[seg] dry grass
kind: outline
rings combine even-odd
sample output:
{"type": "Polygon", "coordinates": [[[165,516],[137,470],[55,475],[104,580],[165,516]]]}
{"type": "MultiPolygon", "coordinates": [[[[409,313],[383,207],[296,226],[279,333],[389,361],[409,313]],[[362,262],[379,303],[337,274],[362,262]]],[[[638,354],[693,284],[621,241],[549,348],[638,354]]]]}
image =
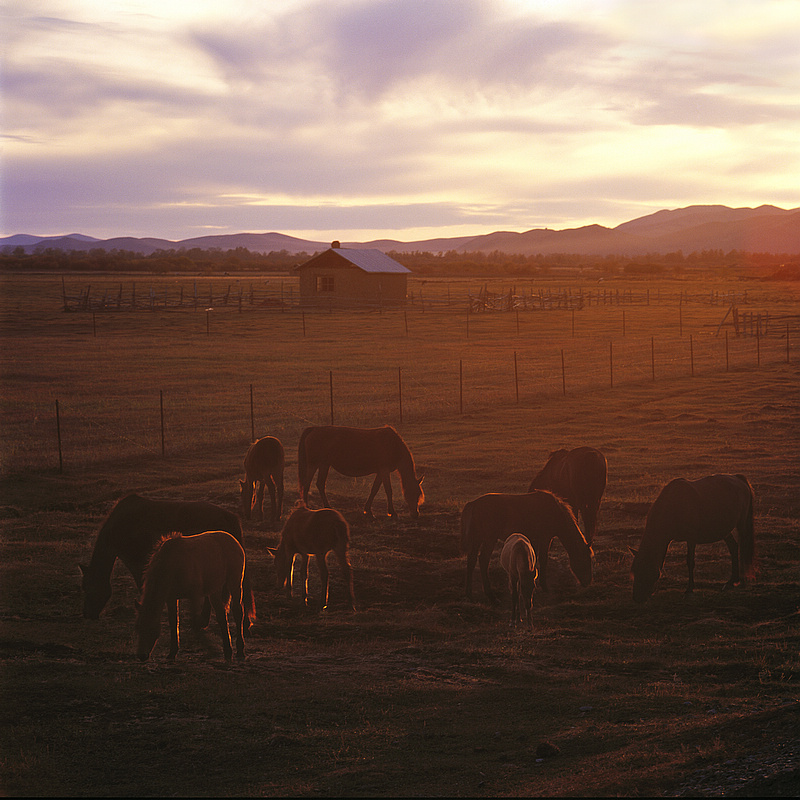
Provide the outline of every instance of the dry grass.
{"type": "MultiPolygon", "coordinates": [[[[4,700],[1,784],[7,794],[60,796],[201,795],[632,795],[674,793],[701,768],[733,773],[750,755],[797,738],[799,528],[798,455],[798,363],[785,364],[778,339],[773,354],[756,369],[750,341],[736,343],[739,362],[706,364],[692,379],[681,360],[670,377],[622,372],[613,389],[600,378],[562,396],[558,371],[552,388],[528,379],[518,405],[511,384],[497,389],[497,363],[511,354],[580,349],[564,313],[526,317],[518,340],[513,314],[471,318],[468,340],[457,311],[410,309],[408,340],[399,315],[336,314],[309,319],[305,340],[294,315],[224,315],[226,328],[211,335],[193,314],[104,316],[94,338],[90,318],[59,313],[60,284],[4,283],[2,324],[4,425],[0,640],[4,700]],[[77,563],[89,557],[99,523],[116,498],[133,489],[160,498],[205,499],[236,510],[241,463],[249,436],[249,383],[256,384],[257,432],[280,436],[289,453],[288,500],[294,500],[294,446],[303,426],[327,421],[328,370],[351,377],[358,390],[340,390],[342,424],[397,423],[424,474],[427,500],[421,518],[366,521],[359,512],[370,482],[332,475],[328,495],[351,522],[357,613],[343,611],[343,586],[333,558],[330,612],[303,612],[277,594],[268,546],[278,537],[255,522],[245,528],[259,614],[244,665],[225,666],[214,627],[198,640],[187,634],[176,664],[168,664],[163,640],[147,666],[133,659],[133,580],[118,564],[111,602],[97,624],[81,619],[77,563]],[[607,453],[610,475],[595,551],[595,583],[578,589],[559,544],[554,544],[551,595],[537,594],[534,633],[508,630],[506,610],[464,600],[464,560],[458,550],[458,516],[463,503],[486,491],[521,491],[552,449],[586,443],[607,453]],[[631,602],[628,545],[637,545],[648,506],[667,479],[719,471],[744,472],[756,487],[761,573],[753,587],[721,593],[730,564],[723,544],[698,549],[697,592],[686,599],[684,550],[673,545],[656,596],[643,608],[631,602]],[[158,390],[185,397],[162,459],[158,434],[142,433],[127,415],[158,414],[158,390]],[[68,428],[73,406],[92,424],[68,436],[64,474],[55,470],[48,407],[61,398],[68,428]],[[418,391],[399,426],[390,389],[375,389],[382,361],[362,342],[376,343],[390,375],[400,365],[418,391]],[[458,410],[458,359],[476,366],[463,415],[458,410]],[[55,307],[30,302],[32,284],[55,307]],[[543,742],[558,747],[558,755],[542,755],[543,742]],[[200,448],[189,434],[205,426],[200,448]]],[[[677,344],[683,337],[668,328],[673,306],[657,306],[619,348],[642,346],[649,358],[650,335],[677,344]]],[[[584,344],[607,343],[610,307],[582,315],[584,344]]],[[[707,332],[722,309],[698,307],[688,332],[707,332]]],[[[797,313],[796,297],[764,293],[763,305],[797,313]]],[[[493,561],[492,580],[502,587],[503,573],[493,561]]],[[[311,598],[320,593],[312,564],[311,598]]]]}

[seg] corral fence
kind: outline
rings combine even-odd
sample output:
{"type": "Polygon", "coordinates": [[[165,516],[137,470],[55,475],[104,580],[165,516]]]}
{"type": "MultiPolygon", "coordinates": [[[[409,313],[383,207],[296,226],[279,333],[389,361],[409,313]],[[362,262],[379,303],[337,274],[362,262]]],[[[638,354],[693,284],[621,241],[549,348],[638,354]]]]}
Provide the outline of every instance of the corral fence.
{"type": "MultiPolygon", "coordinates": [[[[385,423],[404,424],[422,418],[483,412],[499,405],[550,403],[554,398],[616,389],[628,385],[688,378],[736,370],[747,370],[794,361],[799,319],[779,325],[774,319],[767,334],[756,328],[753,337],[736,336],[729,329],[716,336],[711,330],[673,335],[583,339],[544,349],[509,346],[501,355],[487,359],[469,357],[428,366],[389,363],[379,375],[362,375],[352,364],[313,373],[286,365],[292,395],[262,384],[244,384],[217,391],[203,403],[202,424],[198,424],[195,392],[173,388],[144,395],[104,399],[102,415],[72,404],[67,393],[57,398],[51,409],[40,408],[40,418],[52,415],[53,426],[49,441],[38,438],[35,452],[3,467],[52,468],[57,461],[59,472],[72,465],[144,455],[159,457],[176,455],[214,444],[251,441],[265,431],[292,439],[307,425],[343,424],[367,427],[385,423]]],[[[39,426],[37,437],[47,429],[39,426]]]]}

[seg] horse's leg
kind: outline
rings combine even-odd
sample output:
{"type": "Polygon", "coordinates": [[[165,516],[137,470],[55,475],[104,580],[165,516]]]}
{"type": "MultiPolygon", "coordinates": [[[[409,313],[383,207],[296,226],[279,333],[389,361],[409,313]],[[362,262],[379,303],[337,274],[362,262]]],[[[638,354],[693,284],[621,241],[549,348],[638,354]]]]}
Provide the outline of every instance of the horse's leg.
{"type": "Polygon", "coordinates": [[[387,500],[388,516],[394,517],[396,513],[393,504],[393,497],[391,479],[391,473],[387,471],[384,475],[383,480],[383,484],[387,500]]]}
{"type": "Polygon", "coordinates": [[[515,627],[519,612],[518,607],[518,579],[510,578],[509,583],[509,588],[511,593],[512,601],[511,608],[510,627],[515,627]]]}
{"type": "Polygon", "coordinates": [[[215,614],[222,639],[222,643],[225,661],[230,662],[232,659],[232,649],[226,609],[226,601],[224,589],[211,595],[211,601],[215,614]]]}
{"type": "Polygon", "coordinates": [[[264,520],[263,503],[265,487],[264,479],[257,482],[257,489],[256,504],[262,521],[264,520]]]}
{"type": "Polygon", "coordinates": [[[484,542],[480,549],[479,558],[479,564],[483,584],[484,592],[488,600],[492,603],[497,603],[497,598],[491,587],[489,579],[488,570],[490,560],[493,548],[494,542],[484,542]]]}
{"type": "Polygon", "coordinates": [[[685,594],[688,595],[692,593],[694,589],[694,577],[696,544],[687,542],[687,565],[689,576],[689,582],[685,594]]]}
{"type": "Polygon", "coordinates": [[[309,558],[308,554],[298,554],[297,557],[300,561],[301,579],[301,589],[303,606],[307,606],[308,602],[308,578],[309,558]]]}
{"type": "Polygon", "coordinates": [[[739,547],[737,542],[732,533],[728,533],[724,540],[729,550],[732,563],[732,570],[731,577],[724,587],[724,590],[730,589],[736,584],[740,582],[741,578],[739,566],[739,547]]]}
{"type": "Polygon", "coordinates": [[[237,660],[244,660],[245,656],[244,649],[244,610],[241,590],[236,592],[231,598],[230,603],[230,608],[236,627],[237,660]]]}
{"type": "Polygon", "coordinates": [[[315,555],[320,578],[322,595],[322,610],[326,610],[328,605],[329,589],[329,572],[326,560],[326,554],[323,553],[315,555]]]}
{"type": "Polygon", "coordinates": [[[374,482],[367,500],[363,508],[363,511],[368,517],[373,518],[373,514],[371,509],[372,503],[380,487],[382,480],[381,474],[379,471],[376,475],[374,482]]]}
{"type": "Polygon", "coordinates": [[[473,600],[472,585],[472,578],[478,554],[478,547],[471,547],[467,555],[466,579],[465,586],[466,595],[469,600],[473,600]]]}
{"type": "Polygon", "coordinates": [[[271,504],[271,518],[273,526],[278,522],[278,509],[276,495],[276,485],[273,478],[270,474],[266,479],[267,485],[269,492],[271,504]]]}
{"type": "Polygon", "coordinates": [[[317,482],[317,486],[324,508],[330,508],[325,491],[325,488],[328,474],[330,467],[328,464],[322,464],[319,468],[317,482]]]}
{"type": "Polygon", "coordinates": [[[179,648],[179,601],[176,599],[168,601],[167,605],[168,611],[168,616],[170,628],[170,649],[168,657],[169,661],[174,661],[179,648]]]}

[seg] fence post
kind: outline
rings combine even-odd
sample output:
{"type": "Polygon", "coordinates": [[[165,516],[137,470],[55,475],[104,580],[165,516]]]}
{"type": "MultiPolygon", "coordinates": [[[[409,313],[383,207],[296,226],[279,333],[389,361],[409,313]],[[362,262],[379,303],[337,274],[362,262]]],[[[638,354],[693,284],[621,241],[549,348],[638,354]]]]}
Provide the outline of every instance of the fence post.
{"type": "Polygon", "coordinates": [[[398,367],[398,389],[399,411],[399,415],[400,423],[403,424],[403,415],[402,392],[402,372],[401,367],[398,367]]]}
{"type": "Polygon", "coordinates": [[[333,392],[333,375],[332,370],[329,373],[330,402],[330,413],[331,425],[334,425],[334,415],[333,392]]]}
{"type": "Polygon", "coordinates": [[[408,324],[407,311],[404,311],[404,316],[405,334],[407,338],[409,334],[408,324]]]}
{"type": "Polygon", "coordinates": [[[63,474],[63,465],[62,446],[60,426],[60,419],[59,402],[57,399],[55,402],[56,416],[57,436],[59,459],[59,474],[63,474]]]}
{"type": "Polygon", "coordinates": [[[160,408],[161,430],[161,443],[162,457],[166,456],[165,455],[165,434],[164,413],[163,394],[163,390],[160,390],[160,408]]]}
{"type": "Polygon", "coordinates": [[[253,389],[253,385],[251,382],[250,387],[250,405],[251,427],[251,441],[255,441],[254,424],[254,408],[253,389]]]}
{"type": "Polygon", "coordinates": [[[655,381],[655,367],[654,344],[654,336],[651,336],[651,362],[652,380],[655,381]]]}
{"type": "Polygon", "coordinates": [[[786,326],[786,364],[790,363],[790,355],[789,334],[790,329],[789,324],[787,321],[786,326]]]}
{"type": "Polygon", "coordinates": [[[613,339],[609,343],[609,355],[610,377],[610,388],[613,388],[613,339]]]}
{"type": "Polygon", "coordinates": [[[459,365],[459,402],[460,414],[463,414],[463,360],[460,360],[459,365]]]}

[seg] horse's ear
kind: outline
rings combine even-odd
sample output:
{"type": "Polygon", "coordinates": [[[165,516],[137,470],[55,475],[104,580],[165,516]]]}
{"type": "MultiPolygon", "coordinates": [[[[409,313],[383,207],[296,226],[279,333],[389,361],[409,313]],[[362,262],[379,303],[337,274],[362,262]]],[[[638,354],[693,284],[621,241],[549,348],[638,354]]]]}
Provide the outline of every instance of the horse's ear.
{"type": "Polygon", "coordinates": [[[634,558],[638,555],[638,551],[629,546],[628,548],[630,552],[634,557],[634,558]]]}
{"type": "Polygon", "coordinates": [[[273,548],[267,547],[267,551],[271,554],[273,558],[275,558],[277,554],[277,548],[273,548]]]}
{"type": "Polygon", "coordinates": [[[421,485],[423,481],[425,476],[424,475],[419,478],[418,483],[421,487],[421,485]]]}
{"type": "Polygon", "coordinates": [[[81,564],[78,564],[79,568],[83,576],[84,575],[85,576],[87,571],[87,567],[85,565],[81,564]]]}
{"type": "Polygon", "coordinates": [[[245,486],[245,482],[240,479],[239,481],[241,490],[242,488],[243,490],[245,486]]]}

